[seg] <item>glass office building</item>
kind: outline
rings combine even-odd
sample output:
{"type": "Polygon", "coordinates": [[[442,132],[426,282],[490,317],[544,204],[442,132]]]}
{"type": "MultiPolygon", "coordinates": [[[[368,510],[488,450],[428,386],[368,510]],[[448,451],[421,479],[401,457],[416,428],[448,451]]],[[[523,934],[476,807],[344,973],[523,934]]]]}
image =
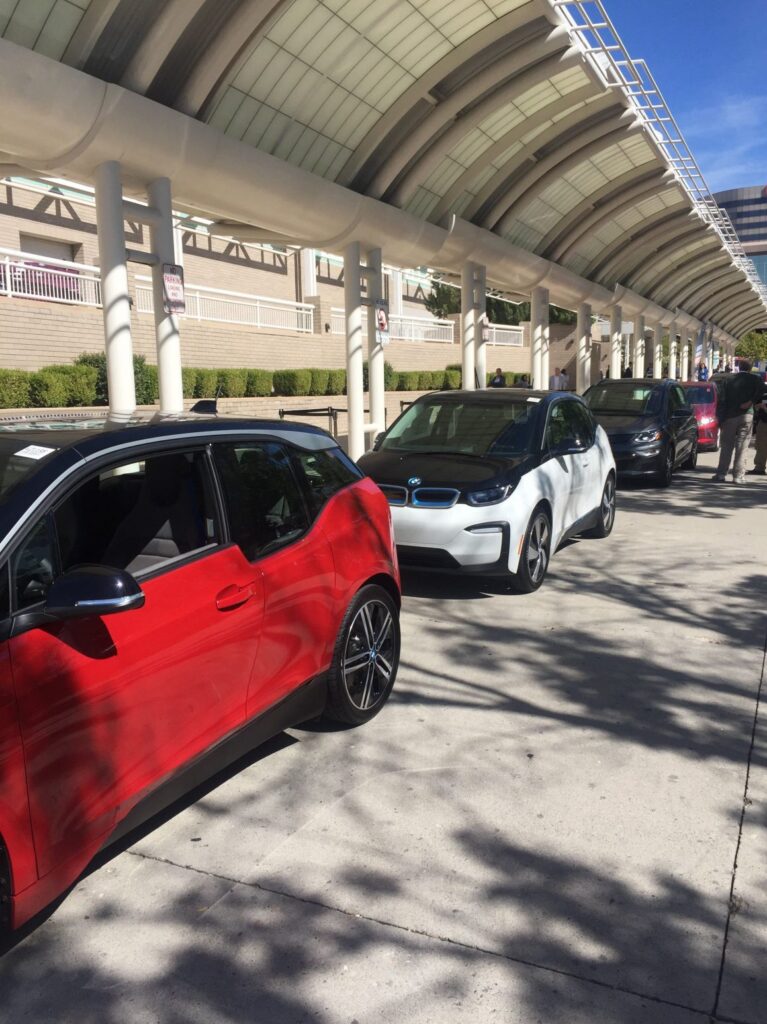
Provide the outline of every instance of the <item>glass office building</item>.
{"type": "Polygon", "coordinates": [[[729,215],[735,230],[747,254],[753,261],[760,277],[767,285],[767,185],[722,191],[714,194],[714,198],[720,207],[726,210],[729,215]]]}

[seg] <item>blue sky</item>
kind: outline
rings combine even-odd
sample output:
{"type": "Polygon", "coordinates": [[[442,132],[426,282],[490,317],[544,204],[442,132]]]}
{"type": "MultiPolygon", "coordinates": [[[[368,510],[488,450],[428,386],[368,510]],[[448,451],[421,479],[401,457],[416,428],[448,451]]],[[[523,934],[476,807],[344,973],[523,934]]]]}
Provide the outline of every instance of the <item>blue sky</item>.
{"type": "Polygon", "coordinates": [[[646,59],[712,191],[767,183],[767,0],[602,0],[631,57],[646,59]]]}

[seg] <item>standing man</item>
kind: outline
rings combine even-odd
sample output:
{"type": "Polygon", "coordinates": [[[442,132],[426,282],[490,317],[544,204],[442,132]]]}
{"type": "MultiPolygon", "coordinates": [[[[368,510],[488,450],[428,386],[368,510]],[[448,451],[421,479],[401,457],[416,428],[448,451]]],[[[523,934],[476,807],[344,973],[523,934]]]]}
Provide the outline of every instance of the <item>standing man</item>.
{"type": "Polygon", "coordinates": [[[569,377],[567,370],[563,368],[560,374],[560,390],[564,391],[568,391],[570,386],[569,377]]]}
{"type": "Polygon", "coordinates": [[[762,383],[762,391],[760,400],[755,408],[756,451],[755,455],[754,468],[748,471],[748,475],[767,475],[767,383],[762,383]]]}
{"type": "Polygon", "coordinates": [[[549,391],[558,391],[562,389],[561,382],[561,372],[559,367],[555,367],[553,376],[552,374],[549,381],[549,391]]]}
{"type": "Polygon", "coordinates": [[[495,374],[491,379],[488,386],[494,388],[504,388],[506,385],[505,375],[500,367],[496,369],[495,374]]]}
{"type": "Polygon", "coordinates": [[[739,366],[739,373],[729,378],[725,378],[717,409],[720,426],[720,456],[717,470],[712,479],[715,482],[724,482],[734,453],[733,480],[735,484],[745,483],[745,459],[753,422],[753,407],[762,398],[762,383],[751,371],[751,364],[744,359],[739,366]]]}

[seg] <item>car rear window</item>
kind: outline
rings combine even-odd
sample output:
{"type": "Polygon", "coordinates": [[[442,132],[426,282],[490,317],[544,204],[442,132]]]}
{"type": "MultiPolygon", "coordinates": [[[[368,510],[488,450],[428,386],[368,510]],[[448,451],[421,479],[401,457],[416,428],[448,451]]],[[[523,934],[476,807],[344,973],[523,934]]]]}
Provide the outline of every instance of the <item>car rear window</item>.
{"type": "Polygon", "coordinates": [[[5,501],[15,488],[35,474],[57,451],[56,447],[46,444],[44,436],[37,443],[31,443],[29,439],[11,435],[0,437],[0,502],[5,501]]]}
{"type": "Polygon", "coordinates": [[[595,413],[625,413],[639,415],[651,413],[659,413],[662,407],[662,392],[660,387],[627,380],[623,383],[606,386],[595,386],[585,393],[584,399],[591,410],[595,413]]]}
{"type": "Polygon", "coordinates": [[[715,386],[707,386],[705,387],[691,387],[685,389],[685,393],[686,401],[692,405],[701,405],[714,404],[717,399],[715,386]]]}

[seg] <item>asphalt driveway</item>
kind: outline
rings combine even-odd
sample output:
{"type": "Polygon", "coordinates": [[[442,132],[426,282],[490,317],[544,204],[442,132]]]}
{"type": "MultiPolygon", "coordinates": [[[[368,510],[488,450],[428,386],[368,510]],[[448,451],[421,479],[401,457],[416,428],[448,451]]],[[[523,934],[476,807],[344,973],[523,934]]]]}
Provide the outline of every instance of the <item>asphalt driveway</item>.
{"type": "Polygon", "coordinates": [[[285,733],[138,835],[81,881],[53,913],[0,960],[0,1021],[156,1024],[259,1022],[265,1024],[485,1024],[615,1024],[767,1020],[767,718],[757,715],[767,629],[767,484],[763,479],[741,488],[711,484],[709,455],[699,472],[682,474],[669,491],[621,489],[615,532],[607,541],[575,541],[557,554],[544,589],[526,598],[473,582],[415,575],[404,580],[403,661],[394,698],[380,717],[364,729],[335,732],[309,728],[285,733]]]}

